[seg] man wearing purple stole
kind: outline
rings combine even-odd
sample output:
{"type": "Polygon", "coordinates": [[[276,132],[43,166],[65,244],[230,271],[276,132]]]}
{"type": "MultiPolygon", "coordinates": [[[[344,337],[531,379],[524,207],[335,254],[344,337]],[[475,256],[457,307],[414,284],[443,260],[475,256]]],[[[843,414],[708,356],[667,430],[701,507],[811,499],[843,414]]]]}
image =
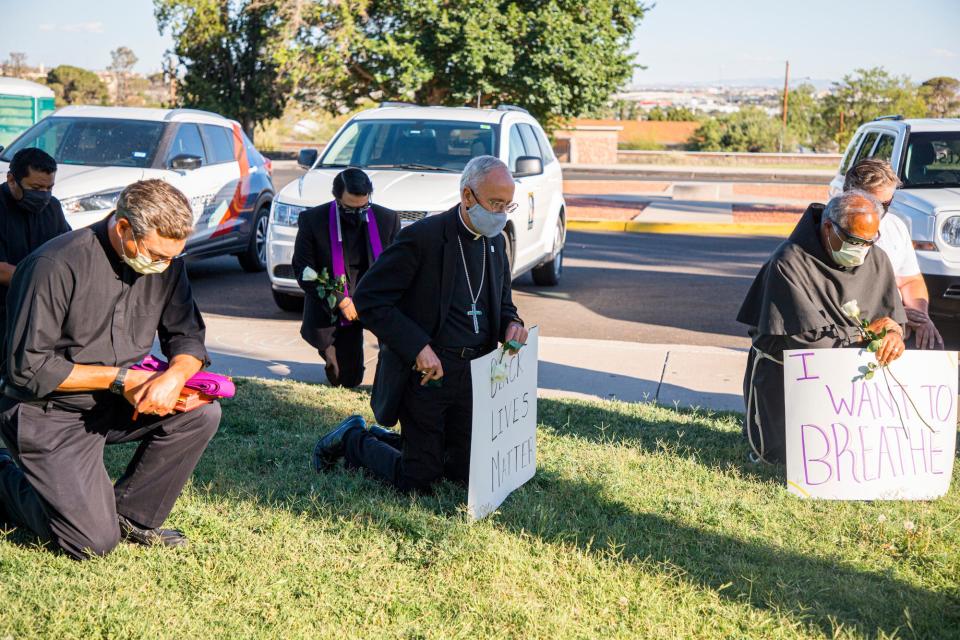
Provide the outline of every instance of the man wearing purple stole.
{"type": "Polygon", "coordinates": [[[360,385],[364,375],[363,329],[354,306],[352,294],[360,280],[386,247],[391,244],[400,228],[400,217],[393,211],[370,202],[373,186],[368,176],[359,168],[348,168],[336,176],[333,183],[334,200],[305,211],[299,217],[298,232],[292,261],[299,285],[306,291],[301,336],[316,349],[325,362],[326,375],[331,385],[351,388],[360,385]],[[341,285],[330,286],[342,277],[346,280],[341,285]]]}

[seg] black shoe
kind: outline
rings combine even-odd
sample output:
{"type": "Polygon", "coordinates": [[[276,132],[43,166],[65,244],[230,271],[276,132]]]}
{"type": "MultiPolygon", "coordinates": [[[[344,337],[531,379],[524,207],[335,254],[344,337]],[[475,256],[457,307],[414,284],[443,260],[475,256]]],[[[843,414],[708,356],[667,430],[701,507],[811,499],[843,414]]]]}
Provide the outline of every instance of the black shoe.
{"type": "Polygon", "coordinates": [[[375,423],[373,423],[367,426],[367,430],[370,434],[378,439],[394,439],[399,437],[399,433],[396,432],[381,426],[375,423]]]}
{"type": "Polygon", "coordinates": [[[148,529],[142,528],[120,514],[118,518],[122,536],[125,539],[135,543],[147,546],[156,545],[162,545],[168,547],[184,547],[189,543],[185,534],[179,530],[158,528],[148,529]]]}
{"type": "Polygon", "coordinates": [[[353,415],[342,422],[336,428],[319,439],[316,444],[313,455],[313,466],[317,474],[331,469],[339,458],[344,455],[344,437],[347,432],[355,428],[365,429],[365,421],[361,415],[353,415]]]}

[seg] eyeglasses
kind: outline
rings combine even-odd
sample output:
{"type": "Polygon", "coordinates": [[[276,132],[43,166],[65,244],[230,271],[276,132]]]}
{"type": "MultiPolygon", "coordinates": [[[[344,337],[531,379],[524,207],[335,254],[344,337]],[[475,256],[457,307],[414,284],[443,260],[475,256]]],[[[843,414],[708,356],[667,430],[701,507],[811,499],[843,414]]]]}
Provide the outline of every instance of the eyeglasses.
{"type": "Polygon", "coordinates": [[[136,242],[138,250],[147,255],[152,262],[164,262],[169,263],[177,259],[186,256],[186,251],[171,257],[157,255],[150,251],[149,251],[142,245],[141,240],[137,239],[136,242]]]}
{"type": "Polygon", "coordinates": [[[838,236],[842,235],[841,240],[850,244],[857,246],[871,247],[877,243],[881,236],[879,229],[874,239],[865,239],[850,233],[841,226],[834,222],[832,225],[834,229],[838,231],[838,236]]]}
{"type": "MultiPolygon", "coordinates": [[[[518,203],[494,199],[495,200],[488,200],[488,203],[492,211],[499,211],[508,214],[514,213],[518,207],[518,203]]],[[[474,198],[478,203],[483,204],[480,200],[475,191],[471,187],[470,191],[474,198]]]]}

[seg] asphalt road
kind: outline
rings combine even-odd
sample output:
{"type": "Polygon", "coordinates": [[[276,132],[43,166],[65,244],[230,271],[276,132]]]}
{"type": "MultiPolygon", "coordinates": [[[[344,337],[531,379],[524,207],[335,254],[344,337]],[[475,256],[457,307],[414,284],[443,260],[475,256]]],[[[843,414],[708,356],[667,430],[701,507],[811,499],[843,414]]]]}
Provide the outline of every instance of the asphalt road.
{"type": "MultiPolygon", "coordinates": [[[[527,324],[539,324],[544,335],[664,344],[681,344],[745,347],[749,344],[743,328],[735,322],[735,316],[747,288],[763,260],[777,244],[776,239],[747,237],[721,238],[665,235],[570,232],[565,256],[565,266],[559,287],[536,287],[528,274],[514,282],[514,300],[527,324]]],[[[273,302],[267,274],[244,274],[234,258],[218,258],[190,263],[189,271],[199,303],[203,312],[241,318],[297,321],[297,315],[281,311],[273,302]]]]}
{"type": "MultiPolygon", "coordinates": [[[[705,237],[672,235],[569,232],[562,278],[558,287],[536,287],[528,274],[514,282],[514,300],[527,323],[540,325],[544,335],[663,344],[685,344],[743,348],[749,345],[744,329],[734,318],[752,278],[779,240],[763,237],[705,237]]],[[[273,301],[267,274],[244,274],[234,258],[226,257],[192,262],[188,269],[203,312],[239,318],[297,321],[297,315],[279,310],[273,301]]],[[[304,172],[296,168],[276,169],[273,179],[278,189],[304,172]]]]}

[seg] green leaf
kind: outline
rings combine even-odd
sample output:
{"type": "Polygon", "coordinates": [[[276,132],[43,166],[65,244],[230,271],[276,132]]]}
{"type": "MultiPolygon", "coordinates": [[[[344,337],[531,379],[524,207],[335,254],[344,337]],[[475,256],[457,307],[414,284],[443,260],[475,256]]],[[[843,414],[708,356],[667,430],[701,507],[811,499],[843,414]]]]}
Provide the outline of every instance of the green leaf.
{"type": "Polygon", "coordinates": [[[878,351],[881,345],[881,340],[872,340],[869,344],[867,348],[868,352],[874,353],[878,351]]]}
{"type": "Polygon", "coordinates": [[[870,380],[875,376],[875,372],[874,371],[870,371],[864,374],[864,379],[866,380],[870,380]]]}
{"type": "Polygon", "coordinates": [[[333,309],[336,305],[336,296],[332,294],[331,294],[326,297],[326,301],[328,305],[333,309]]]}

